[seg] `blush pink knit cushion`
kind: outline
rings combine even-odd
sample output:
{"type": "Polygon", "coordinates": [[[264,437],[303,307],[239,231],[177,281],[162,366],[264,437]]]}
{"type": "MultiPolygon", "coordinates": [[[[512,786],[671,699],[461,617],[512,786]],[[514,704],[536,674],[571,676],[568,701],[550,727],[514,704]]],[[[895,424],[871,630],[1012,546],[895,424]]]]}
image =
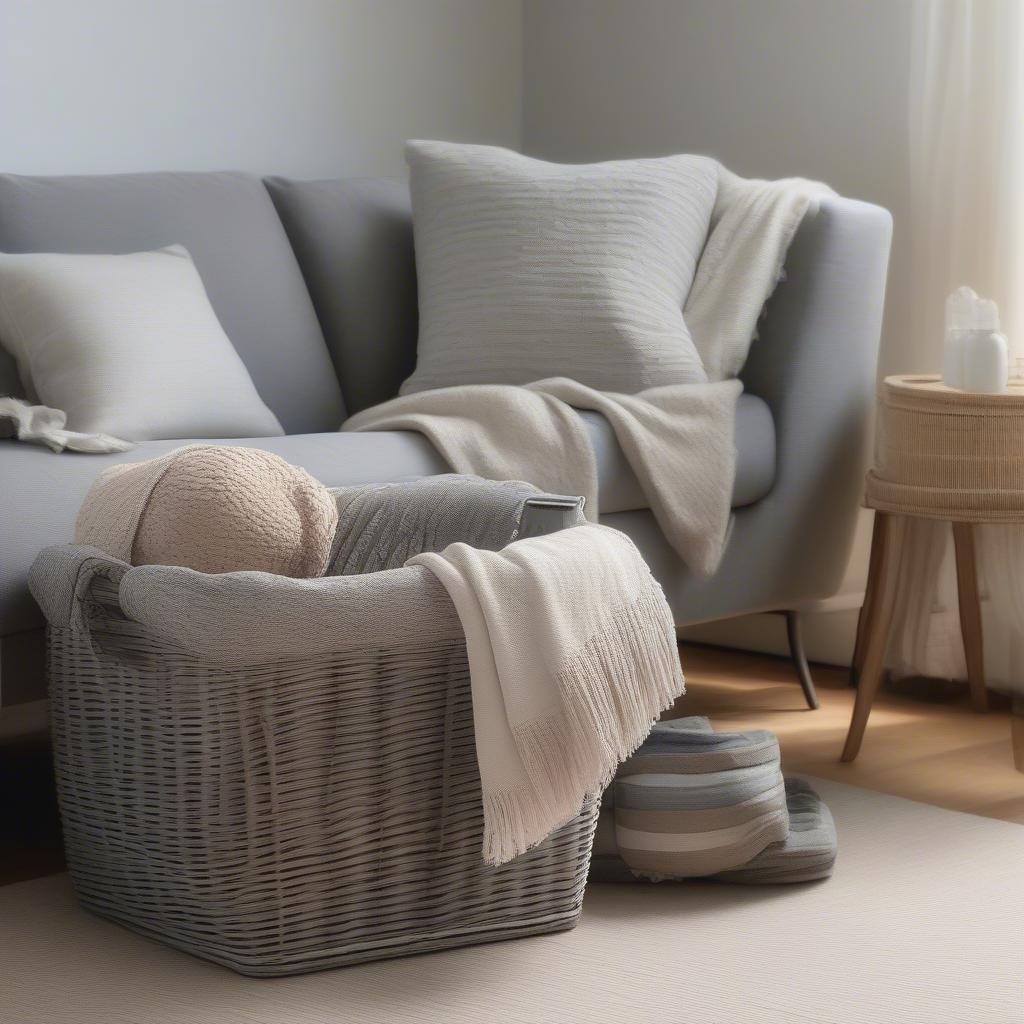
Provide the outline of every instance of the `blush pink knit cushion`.
{"type": "Polygon", "coordinates": [[[189,446],[147,462],[119,465],[104,473],[86,496],[76,524],[76,543],[90,544],[135,565],[157,564],[178,565],[209,573],[252,570],[299,578],[317,577],[326,569],[337,522],[337,508],[331,493],[310,475],[273,454],[249,447],[189,446]]]}

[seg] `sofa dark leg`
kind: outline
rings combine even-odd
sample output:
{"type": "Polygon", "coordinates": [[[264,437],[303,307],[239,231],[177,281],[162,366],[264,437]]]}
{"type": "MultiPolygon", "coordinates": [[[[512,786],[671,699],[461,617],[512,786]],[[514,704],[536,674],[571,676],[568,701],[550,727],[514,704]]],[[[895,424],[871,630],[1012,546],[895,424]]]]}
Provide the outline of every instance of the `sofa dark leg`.
{"type": "Polygon", "coordinates": [[[803,646],[802,634],[799,613],[791,608],[783,611],[786,619],[787,633],[789,648],[808,707],[812,710],[819,708],[819,703],[803,646]]]}

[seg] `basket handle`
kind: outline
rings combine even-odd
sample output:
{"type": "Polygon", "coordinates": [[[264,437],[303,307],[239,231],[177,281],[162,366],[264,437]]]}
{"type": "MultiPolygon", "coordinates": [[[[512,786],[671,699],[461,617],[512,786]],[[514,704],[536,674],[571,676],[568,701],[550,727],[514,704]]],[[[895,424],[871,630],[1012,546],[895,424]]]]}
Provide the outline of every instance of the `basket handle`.
{"type": "Polygon", "coordinates": [[[81,545],[62,545],[45,548],[36,558],[29,573],[29,587],[50,625],[59,628],[68,628],[84,633],[89,633],[89,618],[98,610],[120,618],[124,618],[117,596],[118,587],[130,565],[93,547],[81,545]]]}

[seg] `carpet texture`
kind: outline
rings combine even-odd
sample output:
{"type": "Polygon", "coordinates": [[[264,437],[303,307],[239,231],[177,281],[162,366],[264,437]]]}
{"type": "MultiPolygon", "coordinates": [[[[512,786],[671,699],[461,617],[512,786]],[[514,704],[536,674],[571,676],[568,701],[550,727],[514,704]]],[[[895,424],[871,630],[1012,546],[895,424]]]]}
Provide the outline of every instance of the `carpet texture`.
{"type": "Polygon", "coordinates": [[[1024,826],[956,813],[823,780],[812,780],[835,815],[841,852],[832,880],[801,886],[751,888],[704,882],[643,886],[596,885],[588,889],[581,926],[571,932],[272,981],[246,979],[152,943],[84,913],[74,903],[66,875],[0,887],[0,1020],[28,1024],[335,1024],[339,1021],[389,1024],[570,1022],[748,1024],[1018,1024],[1024,1007],[1024,826]]]}

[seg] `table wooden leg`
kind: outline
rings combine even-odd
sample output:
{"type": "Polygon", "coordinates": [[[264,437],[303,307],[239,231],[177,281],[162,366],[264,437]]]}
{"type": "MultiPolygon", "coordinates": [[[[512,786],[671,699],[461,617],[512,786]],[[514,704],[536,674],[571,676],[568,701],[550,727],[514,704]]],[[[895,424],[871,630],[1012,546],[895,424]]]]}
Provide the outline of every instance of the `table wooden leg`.
{"type": "Polygon", "coordinates": [[[879,563],[884,559],[888,533],[885,527],[885,513],[876,512],[874,518],[867,580],[864,599],[858,618],[855,646],[849,674],[850,685],[857,685],[864,663],[867,639],[873,614],[876,609],[879,573],[879,563]]]}
{"type": "Polygon", "coordinates": [[[873,580],[869,579],[868,591],[874,593],[864,624],[863,656],[853,714],[841,758],[845,763],[854,760],[859,751],[873,701],[882,680],[884,669],[884,659],[894,611],[899,572],[899,566],[906,526],[906,518],[876,511],[875,540],[881,552],[872,567],[873,580]]]}
{"type": "Polygon", "coordinates": [[[984,673],[983,636],[976,563],[976,550],[973,524],[956,522],[953,526],[960,623],[967,668],[968,682],[973,706],[978,712],[988,711],[988,697],[984,673]]]}
{"type": "Polygon", "coordinates": [[[1018,772],[1024,773],[1024,697],[1014,697],[1011,713],[1011,738],[1015,767],[1018,772]]]}

